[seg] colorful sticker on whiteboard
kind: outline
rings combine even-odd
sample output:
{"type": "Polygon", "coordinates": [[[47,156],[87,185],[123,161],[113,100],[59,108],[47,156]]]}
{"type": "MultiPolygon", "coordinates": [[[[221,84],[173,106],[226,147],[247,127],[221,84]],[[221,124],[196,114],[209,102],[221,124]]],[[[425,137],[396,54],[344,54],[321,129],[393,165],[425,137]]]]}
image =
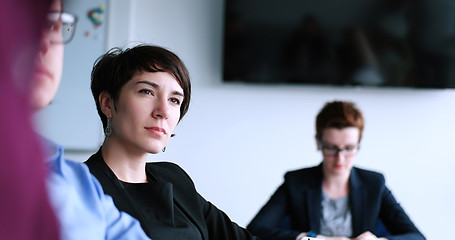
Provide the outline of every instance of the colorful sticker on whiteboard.
{"type": "Polygon", "coordinates": [[[102,23],[104,12],[104,5],[102,4],[95,8],[91,9],[87,12],[87,15],[90,21],[91,21],[95,28],[98,28],[102,23]]]}

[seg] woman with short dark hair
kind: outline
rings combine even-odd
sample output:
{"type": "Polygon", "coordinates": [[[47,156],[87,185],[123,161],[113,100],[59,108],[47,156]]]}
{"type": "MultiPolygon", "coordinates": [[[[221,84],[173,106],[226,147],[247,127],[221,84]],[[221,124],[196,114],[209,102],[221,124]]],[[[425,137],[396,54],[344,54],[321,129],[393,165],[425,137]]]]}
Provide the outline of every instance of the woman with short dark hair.
{"type": "Polygon", "coordinates": [[[154,154],[164,151],[167,143],[178,123],[187,112],[190,100],[191,86],[188,72],[182,61],[172,52],[158,46],[140,45],[129,49],[123,50],[116,48],[99,58],[92,71],[92,91],[105,131],[105,140],[99,151],[86,161],[93,175],[97,177],[106,193],[112,196],[117,207],[138,219],[147,235],[153,239],[215,239],[219,240],[254,239],[247,231],[231,221],[226,214],[204,199],[196,190],[193,182],[183,169],[171,162],[147,162],[149,153],[154,154]]]}

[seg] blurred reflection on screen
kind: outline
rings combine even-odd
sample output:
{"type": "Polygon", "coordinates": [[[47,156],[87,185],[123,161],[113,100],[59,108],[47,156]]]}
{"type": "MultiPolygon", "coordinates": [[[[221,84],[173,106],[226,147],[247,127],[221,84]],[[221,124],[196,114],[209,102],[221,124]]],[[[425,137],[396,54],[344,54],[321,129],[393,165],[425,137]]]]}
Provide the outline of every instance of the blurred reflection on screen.
{"type": "Polygon", "coordinates": [[[345,0],[330,1],[325,0],[226,0],[224,38],[224,81],[234,81],[268,83],[298,83],[313,84],[387,86],[433,88],[455,88],[455,1],[443,0],[345,0]]]}

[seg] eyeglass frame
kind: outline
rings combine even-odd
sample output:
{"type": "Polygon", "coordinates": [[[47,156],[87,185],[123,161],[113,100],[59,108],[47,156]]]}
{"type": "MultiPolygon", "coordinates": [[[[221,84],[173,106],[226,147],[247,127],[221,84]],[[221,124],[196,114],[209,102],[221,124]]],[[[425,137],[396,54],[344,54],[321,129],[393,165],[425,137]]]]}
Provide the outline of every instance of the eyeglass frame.
{"type": "MultiPolygon", "coordinates": [[[[71,25],[72,29],[72,30],[68,39],[64,40],[63,39],[63,33],[62,35],[62,39],[61,41],[57,41],[54,39],[50,38],[50,43],[55,44],[64,44],[68,43],[72,40],[74,36],[74,32],[76,31],[76,26],[78,21],[78,17],[74,14],[69,12],[63,11],[51,11],[47,13],[47,20],[46,24],[53,24],[53,23],[51,19],[53,18],[49,16],[56,15],[58,15],[58,19],[62,21],[61,31],[66,28],[65,25],[71,25]],[[63,18],[67,18],[69,17],[73,20],[71,21],[63,21],[63,18]]],[[[46,25],[47,26],[43,29],[48,32],[53,31],[50,27],[46,25]]]]}
{"type": "Polygon", "coordinates": [[[345,157],[346,156],[353,156],[357,153],[360,148],[360,145],[358,144],[355,146],[349,146],[346,147],[341,149],[336,146],[332,147],[328,147],[323,141],[319,139],[318,142],[321,152],[325,155],[332,156],[336,156],[340,153],[343,153],[345,157]],[[327,153],[327,151],[330,151],[330,153],[327,153]],[[350,147],[351,147],[353,148],[351,149],[350,147]],[[326,151],[325,153],[323,152],[326,151]]]}

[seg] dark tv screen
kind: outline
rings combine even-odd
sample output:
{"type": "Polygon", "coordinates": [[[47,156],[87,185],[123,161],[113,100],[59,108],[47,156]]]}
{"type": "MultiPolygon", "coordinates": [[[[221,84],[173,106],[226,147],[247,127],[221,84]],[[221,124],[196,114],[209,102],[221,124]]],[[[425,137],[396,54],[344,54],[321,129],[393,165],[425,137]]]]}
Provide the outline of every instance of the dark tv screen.
{"type": "Polygon", "coordinates": [[[455,1],[448,0],[280,0],[225,0],[223,63],[223,78],[225,82],[280,83],[349,86],[377,86],[431,88],[455,88],[455,1]]]}

